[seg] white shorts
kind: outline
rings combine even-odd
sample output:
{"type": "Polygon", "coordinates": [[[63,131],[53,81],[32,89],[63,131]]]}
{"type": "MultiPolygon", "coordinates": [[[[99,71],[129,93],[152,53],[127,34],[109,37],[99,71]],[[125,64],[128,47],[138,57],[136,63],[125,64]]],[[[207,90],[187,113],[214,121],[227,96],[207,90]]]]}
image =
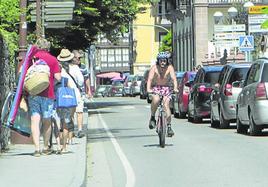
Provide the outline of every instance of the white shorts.
{"type": "Polygon", "coordinates": [[[76,111],[75,112],[79,113],[83,112],[84,104],[84,102],[81,98],[78,102],[78,104],[76,108],[76,111]]]}

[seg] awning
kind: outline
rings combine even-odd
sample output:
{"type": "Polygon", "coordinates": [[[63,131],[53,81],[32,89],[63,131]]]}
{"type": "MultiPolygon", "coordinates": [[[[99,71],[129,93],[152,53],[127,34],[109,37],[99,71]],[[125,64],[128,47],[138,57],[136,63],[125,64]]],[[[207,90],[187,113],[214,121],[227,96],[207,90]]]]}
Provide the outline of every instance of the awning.
{"type": "Polygon", "coordinates": [[[104,73],[96,75],[96,77],[101,78],[111,78],[111,79],[115,77],[120,77],[120,73],[116,72],[107,72],[109,73],[104,73]]]}

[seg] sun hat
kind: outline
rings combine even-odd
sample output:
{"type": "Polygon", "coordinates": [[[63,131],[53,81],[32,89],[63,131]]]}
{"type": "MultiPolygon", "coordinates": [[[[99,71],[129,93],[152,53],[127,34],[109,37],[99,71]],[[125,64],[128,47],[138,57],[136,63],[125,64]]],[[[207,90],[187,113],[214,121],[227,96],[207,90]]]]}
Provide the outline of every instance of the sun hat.
{"type": "Polygon", "coordinates": [[[67,49],[62,49],[60,53],[57,57],[58,60],[64,62],[65,61],[69,61],[73,59],[74,58],[74,54],[72,53],[67,49]]]}

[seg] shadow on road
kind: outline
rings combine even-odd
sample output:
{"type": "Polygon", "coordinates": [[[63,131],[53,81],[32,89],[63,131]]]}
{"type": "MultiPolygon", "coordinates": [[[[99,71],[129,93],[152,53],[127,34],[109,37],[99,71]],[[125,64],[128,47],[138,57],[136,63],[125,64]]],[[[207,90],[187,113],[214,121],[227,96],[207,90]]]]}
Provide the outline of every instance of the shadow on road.
{"type": "MultiPolygon", "coordinates": [[[[100,128],[96,129],[91,129],[87,130],[87,141],[90,142],[97,142],[102,141],[100,142],[106,141],[110,141],[110,136],[108,136],[105,129],[103,128],[100,128]]],[[[118,128],[116,129],[109,129],[109,133],[110,132],[113,134],[114,138],[119,139],[127,139],[136,138],[153,137],[158,135],[143,134],[137,135],[138,134],[132,135],[120,135],[122,132],[123,131],[138,130],[138,128],[118,128]]]]}
{"type": "MultiPolygon", "coordinates": [[[[142,146],[145,147],[156,147],[163,148],[159,146],[161,145],[157,144],[149,144],[147,145],[142,146]]],[[[165,146],[175,146],[172,144],[165,144],[165,146]]]]}

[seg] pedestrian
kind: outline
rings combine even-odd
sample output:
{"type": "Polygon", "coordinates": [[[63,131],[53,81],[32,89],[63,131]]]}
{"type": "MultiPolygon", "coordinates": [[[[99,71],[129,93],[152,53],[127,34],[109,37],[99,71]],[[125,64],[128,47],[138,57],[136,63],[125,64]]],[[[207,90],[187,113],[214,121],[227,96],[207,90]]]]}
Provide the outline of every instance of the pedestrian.
{"type": "MultiPolygon", "coordinates": [[[[79,90],[78,85],[75,80],[74,76],[72,76],[70,72],[72,64],[72,61],[74,57],[74,54],[72,53],[67,49],[62,49],[60,53],[57,58],[60,61],[62,69],[61,73],[62,77],[66,78],[67,80],[67,86],[74,89],[76,97],[78,104],[82,102],[81,94],[79,90]]],[[[59,117],[62,125],[63,137],[63,143],[62,150],[63,152],[67,152],[67,146],[66,148],[67,140],[70,144],[72,142],[74,127],[73,117],[75,112],[75,108],[59,108],[57,111],[59,117]]],[[[82,73],[81,76],[79,80],[79,83],[83,82],[83,78],[82,73]]],[[[77,66],[77,69],[78,73],[81,73],[79,69],[77,66]]]]}
{"type": "Polygon", "coordinates": [[[50,74],[49,79],[49,87],[39,94],[35,95],[29,95],[28,98],[29,107],[31,115],[31,129],[33,141],[35,149],[33,156],[39,157],[41,155],[40,142],[40,127],[39,125],[42,121],[43,139],[44,145],[42,153],[46,155],[51,154],[53,151],[48,147],[48,143],[50,138],[51,132],[51,119],[53,112],[53,106],[55,97],[54,88],[54,83],[55,79],[59,81],[61,80],[61,76],[59,64],[56,58],[49,53],[50,46],[50,42],[43,38],[37,39],[36,45],[39,49],[34,56],[35,59],[42,59],[49,67],[50,74]]]}
{"type": "Polygon", "coordinates": [[[90,78],[89,73],[87,69],[85,64],[81,63],[81,57],[82,59],[83,55],[81,55],[81,52],[77,50],[73,50],[72,53],[74,54],[74,58],[73,60],[74,64],[77,64],[79,66],[80,70],[84,77],[84,84],[81,88],[82,92],[83,92],[82,94],[86,93],[87,97],[91,98],[92,96],[92,94],[90,86],[90,78]]]}
{"type": "MultiPolygon", "coordinates": [[[[87,94],[91,97],[91,93],[89,79],[88,72],[85,66],[81,64],[81,54],[76,50],[73,51],[74,57],[72,63],[70,66],[70,73],[77,83],[78,87],[80,88],[80,92],[81,94],[87,90],[87,94]],[[83,80],[82,82],[80,81],[83,80]],[[79,69],[79,73],[78,71],[79,69]],[[82,75],[82,79],[81,77],[82,75]]],[[[77,124],[78,128],[77,137],[80,138],[84,137],[83,128],[83,114],[84,102],[83,100],[79,100],[81,101],[79,102],[75,112],[76,114],[77,124]]]]}

